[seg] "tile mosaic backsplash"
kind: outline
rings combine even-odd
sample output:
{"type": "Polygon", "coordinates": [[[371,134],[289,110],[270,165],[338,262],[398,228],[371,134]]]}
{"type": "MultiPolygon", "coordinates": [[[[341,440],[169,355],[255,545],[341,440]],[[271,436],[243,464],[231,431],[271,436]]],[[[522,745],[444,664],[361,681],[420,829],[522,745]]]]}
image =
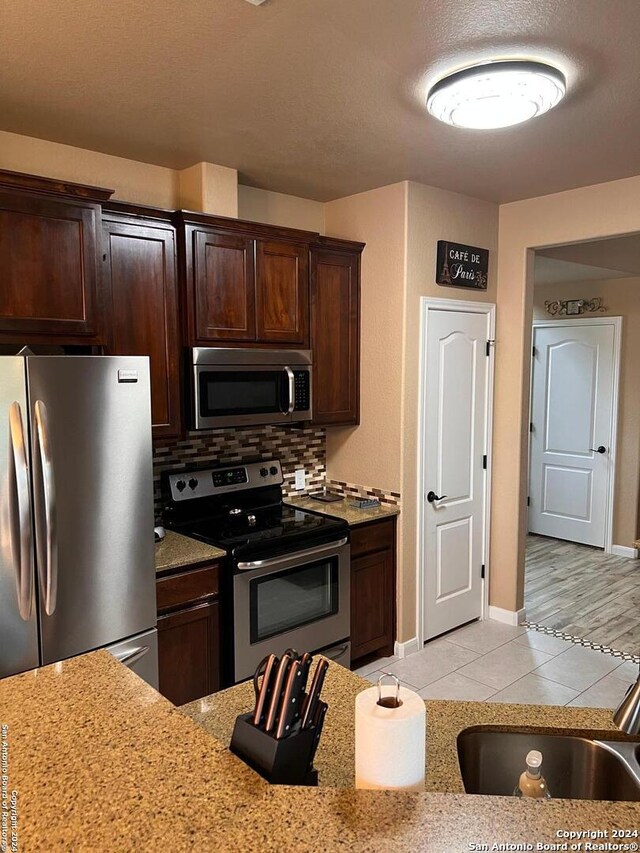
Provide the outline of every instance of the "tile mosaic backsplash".
{"type": "Polygon", "coordinates": [[[187,467],[199,467],[229,464],[261,458],[268,459],[277,458],[281,461],[284,478],[283,491],[288,495],[299,495],[320,490],[324,488],[347,497],[377,498],[382,504],[399,507],[401,502],[400,493],[328,479],[326,475],[326,434],[324,428],[309,428],[301,429],[264,426],[188,433],[185,439],[154,449],[154,497],[156,520],[160,519],[162,508],[160,481],[162,471],[178,470],[187,467]],[[302,467],[306,471],[306,487],[304,491],[295,490],[295,470],[302,467]]]}
{"type": "Polygon", "coordinates": [[[311,428],[301,429],[264,426],[200,432],[189,432],[184,440],[154,449],[154,493],[156,517],[160,516],[161,506],[160,476],[163,471],[210,465],[231,464],[256,458],[279,458],[282,464],[284,479],[283,491],[287,494],[302,494],[294,488],[295,470],[303,466],[306,472],[306,492],[319,490],[324,487],[326,475],[326,436],[324,428],[311,428]]]}
{"type": "Polygon", "coordinates": [[[390,491],[386,491],[372,487],[366,487],[327,478],[326,483],[327,490],[343,495],[347,498],[371,498],[379,500],[381,504],[390,506],[399,507],[401,503],[401,497],[400,493],[390,491]]]}

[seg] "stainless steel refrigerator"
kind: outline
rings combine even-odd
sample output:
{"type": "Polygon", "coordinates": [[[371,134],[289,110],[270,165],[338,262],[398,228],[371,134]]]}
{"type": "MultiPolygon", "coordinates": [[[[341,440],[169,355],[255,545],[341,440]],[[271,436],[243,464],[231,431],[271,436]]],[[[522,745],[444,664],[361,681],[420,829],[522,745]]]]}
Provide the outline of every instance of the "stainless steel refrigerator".
{"type": "Polygon", "coordinates": [[[154,524],[149,359],[138,357],[57,356],[0,356],[0,678],[104,647],[157,688],[157,644],[153,528],[154,524]]]}

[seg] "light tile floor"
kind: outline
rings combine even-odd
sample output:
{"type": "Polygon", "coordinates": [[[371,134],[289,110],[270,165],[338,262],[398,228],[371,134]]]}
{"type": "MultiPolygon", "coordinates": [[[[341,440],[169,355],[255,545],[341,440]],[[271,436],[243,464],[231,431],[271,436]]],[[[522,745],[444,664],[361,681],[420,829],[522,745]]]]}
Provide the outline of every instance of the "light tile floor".
{"type": "Polygon", "coordinates": [[[637,667],[609,655],[522,627],[514,627],[491,621],[470,624],[426,644],[424,649],[403,659],[392,657],[379,659],[357,670],[358,674],[375,684],[382,671],[394,673],[401,682],[427,699],[442,699],[615,708],[638,673],[637,667]]]}

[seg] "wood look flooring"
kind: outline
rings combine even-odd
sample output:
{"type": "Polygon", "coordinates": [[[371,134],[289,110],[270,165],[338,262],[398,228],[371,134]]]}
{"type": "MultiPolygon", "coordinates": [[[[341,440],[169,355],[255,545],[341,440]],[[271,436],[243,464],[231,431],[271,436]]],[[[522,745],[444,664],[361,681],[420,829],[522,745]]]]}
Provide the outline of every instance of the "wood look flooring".
{"type": "Polygon", "coordinates": [[[636,654],[640,653],[640,561],[606,554],[592,547],[530,534],[527,539],[525,578],[525,605],[527,621],[621,651],[636,654]]]}

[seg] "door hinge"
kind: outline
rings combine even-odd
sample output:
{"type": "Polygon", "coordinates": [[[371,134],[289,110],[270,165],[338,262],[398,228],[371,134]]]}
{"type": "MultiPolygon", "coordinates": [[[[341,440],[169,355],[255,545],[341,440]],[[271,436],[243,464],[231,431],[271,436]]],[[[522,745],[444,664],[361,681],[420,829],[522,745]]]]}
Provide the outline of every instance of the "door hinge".
{"type": "Polygon", "coordinates": [[[484,579],[485,577],[485,564],[482,564],[481,569],[481,578],[484,579]]]}
{"type": "Polygon", "coordinates": [[[536,357],[537,353],[537,349],[534,345],[532,348],[532,356],[535,357],[536,357]]]}
{"type": "Polygon", "coordinates": [[[483,469],[486,470],[487,470],[487,454],[483,455],[482,464],[483,469]]]}
{"type": "Polygon", "coordinates": [[[495,340],[491,339],[492,340],[487,340],[486,345],[486,356],[489,357],[491,351],[491,347],[495,345],[495,340]]]}
{"type": "Polygon", "coordinates": [[[530,496],[527,496],[527,505],[529,508],[530,504],[530,496]]]}
{"type": "Polygon", "coordinates": [[[534,432],[534,426],[533,422],[530,422],[529,427],[529,432],[532,433],[534,432]]]}

